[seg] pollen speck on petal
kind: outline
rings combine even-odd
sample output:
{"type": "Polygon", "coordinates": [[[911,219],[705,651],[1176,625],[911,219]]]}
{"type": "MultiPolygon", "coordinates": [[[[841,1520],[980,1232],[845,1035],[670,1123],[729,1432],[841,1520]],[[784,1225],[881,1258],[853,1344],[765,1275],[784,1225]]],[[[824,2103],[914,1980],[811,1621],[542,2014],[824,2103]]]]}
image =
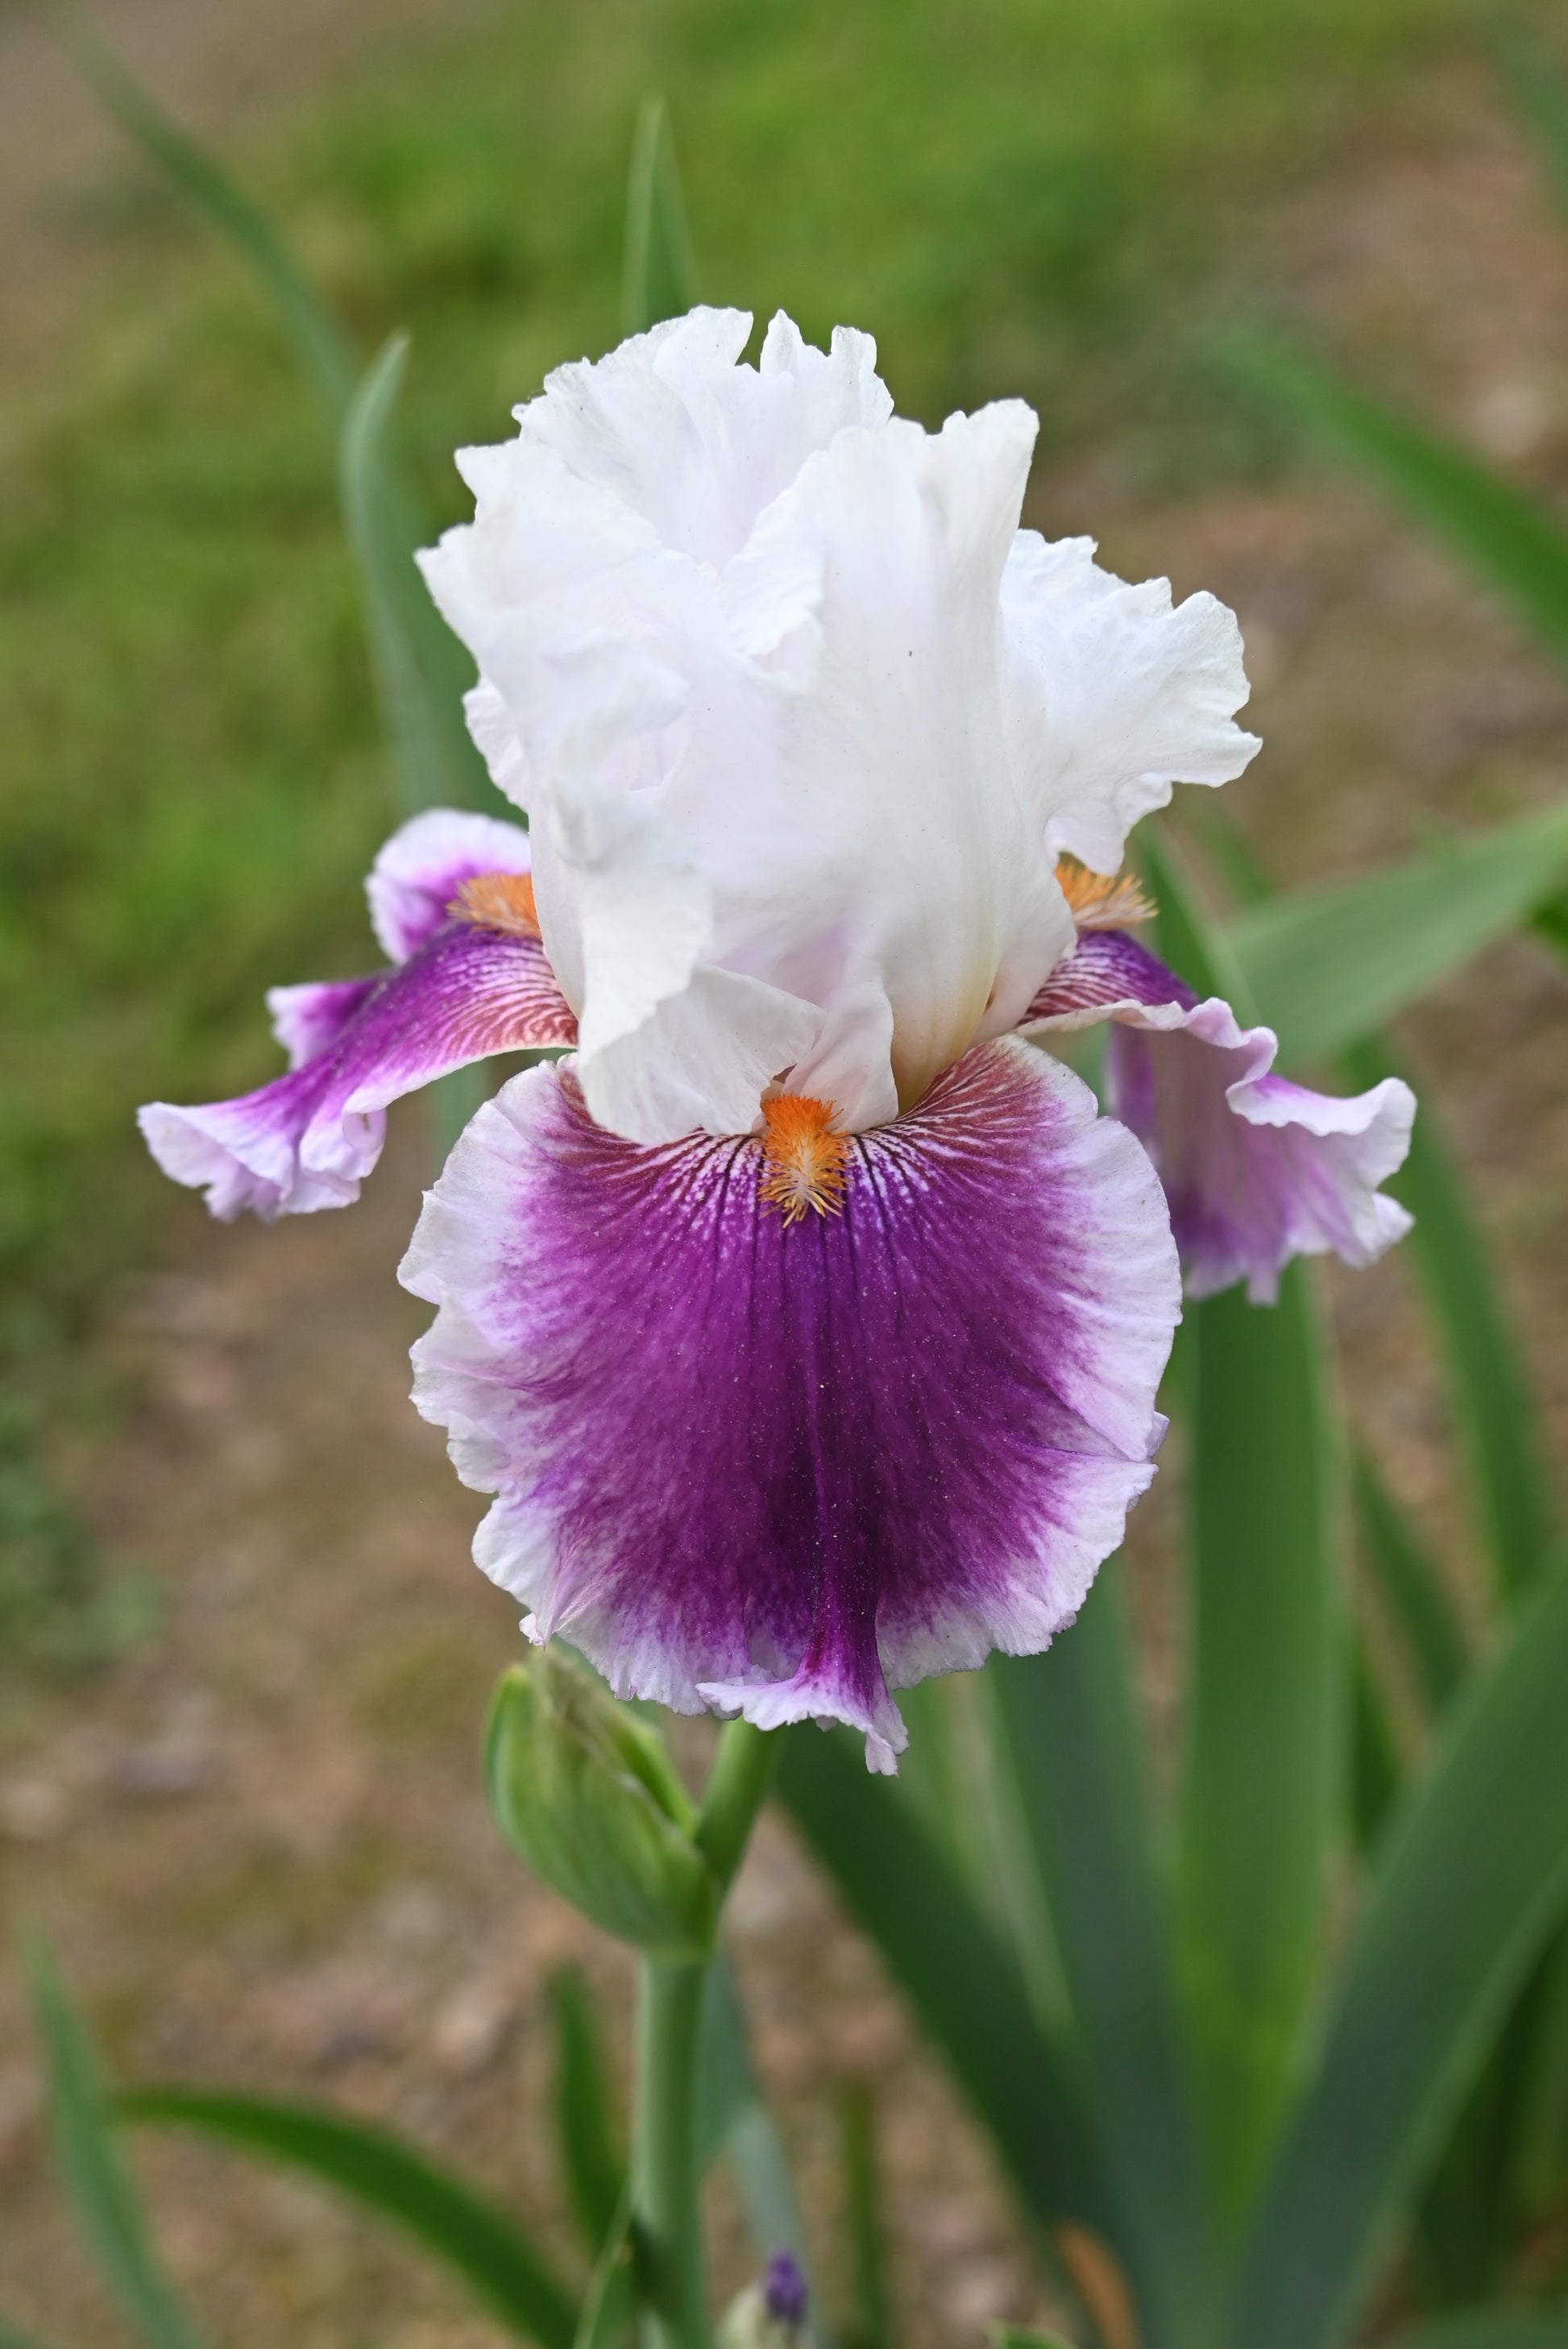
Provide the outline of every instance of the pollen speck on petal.
{"type": "Polygon", "coordinates": [[[831,1130],[834,1105],[811,1097],[780,1094],[765,1101],[762,1106],[765,1170],[758,1192],[764,1204],[781,1211],[786,1225],[797,1222],[809,1209],[820,1216],[841,1213],[847,1179],[845,1169],[850,1145],[848,1138],[831,1130]]]}

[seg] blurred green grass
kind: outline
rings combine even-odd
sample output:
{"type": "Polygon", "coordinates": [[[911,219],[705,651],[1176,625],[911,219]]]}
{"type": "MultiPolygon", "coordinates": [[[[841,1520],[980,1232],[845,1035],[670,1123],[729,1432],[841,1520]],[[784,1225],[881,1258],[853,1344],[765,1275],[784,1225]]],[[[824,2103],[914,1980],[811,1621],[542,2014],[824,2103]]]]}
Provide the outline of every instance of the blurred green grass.
{"type": "MultiPolygon", "coordinates": [[[[1471,37],[1459,0],[531,0],[392,53],[227,161],[279,219],[365,351],[401,323],[416,335],[404,425],[435,520],[459,512],[452,446],[501,434],[548,365],[616,339],[625,160],[637,99],[656,88],[671,101],[707,297],[791,311],[819,338],[841,317],[872,326],[901,407],[928,416],[1007,391],[1039,407],[1048,457],[1113,444],[1128,465],[1185,480],[1244,465],[1254,452],[1203,397],[1195,332],[1233,296],[1258,214],[1330,171],[1346,147],[1408,121],[1471,37]]],[[[8,1425],[24,1429],[70,1384],[57,1374],[108,1284],[147,1257],[161,1216],[194,1214],[143,1163],[131,1118],[140,1099],[210,1097],[274,1072],[259,999],[266,984],[362,967],[371,958],[357,885],[395,811],[319,417],[253,289],[134,158],[95,208],[95,308],[49,349],[59,392],[27,379],[0,400],[0,985],[8,1007],[0,1080],[0,1376],[21,1399],[8,1425]]]]}

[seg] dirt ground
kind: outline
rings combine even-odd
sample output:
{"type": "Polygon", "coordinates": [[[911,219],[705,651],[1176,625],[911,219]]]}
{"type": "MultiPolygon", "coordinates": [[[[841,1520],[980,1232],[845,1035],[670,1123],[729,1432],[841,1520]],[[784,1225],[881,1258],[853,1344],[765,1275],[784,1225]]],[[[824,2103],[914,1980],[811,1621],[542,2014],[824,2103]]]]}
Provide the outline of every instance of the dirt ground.
{"type": "MultiPolygon", "coordinates": [[[[603,1985],[624,2033],[627,1966],[509,1859],[482,1806],[475,1744],[490,1687],[517,1640],[511,1609],[466,1560],[476,1510],[407,1401],[407,1346],[424,1319],[393,1278],[414,1214],[424,1143],[409,1116],[360,1208],[267,1230],[211,1227],[194,1205],[171,1217],[168,1260],[110,1303],[101,1340],[107,1367],[134,1405],[90,1477],[92,1516],[117,1565],[151,1576],[163,1597],[157,1631],[86,1685],[9,1687],[0,1706],[0,1881],[10,1915],[41,1921],[124,2073],[283,2086],[379,2115],[479,2170],[564,2245],[547,2131],[546,1973],[570,1953],[603,1985]]],[[[1558,791],[1568,746],[1568,693],[1504,621],[1358,494],[1323,481],[1145,508],[1110,460],[1037,485],[1035,518],[1053,531],[1095,525],[1117,567],[1212,587],[1242,613],[1265,753],[1233,797],[1258,846],[1284,870],[1326,874],[1398,850],[1427,823],[1493,817],[1558,791]]],[[[1460,91],[1428,148],[1377,156],[1258,228],[1277,285],[1355,347],[1408,354],[1411,382],[1433,409],[1534,479],[1568,478],[1568,253],[1525,157],[1480,90],[1460,91]]],[[[985,2317],[1044,2310],[985,2155],[787,1829],[769,1820],[736,1893],[732,1923],[764,2075],[816,2201],[830,2180],[834,2082],[869,2067],[883,2085],[904,2339],[915,2349],[978,2342],[985,2317]]],[[[1425,1093],[1477,1180],[1557,1442],[1568,1425],[1568,976],[1531,947],[1510,945],[1447,986],[1405,1032],[1425,1093]]],[[[141,2161],[169,2261],[219,2340],[308,2349],[475,2349],[500,2337],[420,2263],[306,2187],[173,2143],[149,2142],[141,2161]]],[[[423,14],[411,0],[255,0],[204,11],[185,0],[120,0],[100,13],[133,63],[209,133],[259,117],[423,14]]],[[[0,15],[0,352],[22,347],[90,265],[72,205],[105,168],[112,144],[23,12],[0,15]]],[[[59,2349],[119,2340],[46,2176],[36,2067],[13,1972],[0,1970],[0,2305],[59,2349]]],[[[1425,1365],[1404,1268],[1332,1283],[1354,1408],[1463,1585],[1470,1557],[1440,1404],[1425,1365]]],[[[1179,1661],[1165,1502],[1143,1512],[1133,1556],[1152,1708],[1167,1715],[1179,1661]]],[[[733,2212],[715,2212],[732,2281],[743,2263],[733,2212]]]]}

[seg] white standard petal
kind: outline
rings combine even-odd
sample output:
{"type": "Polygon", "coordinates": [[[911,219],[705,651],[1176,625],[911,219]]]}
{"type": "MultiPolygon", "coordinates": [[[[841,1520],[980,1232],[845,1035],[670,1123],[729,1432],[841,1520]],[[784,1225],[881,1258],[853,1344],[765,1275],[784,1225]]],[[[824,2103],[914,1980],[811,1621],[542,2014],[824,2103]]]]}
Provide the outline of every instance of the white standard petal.
{"type": "Polygon", "coordinates": [[[1036,419],[1020,403],[1001,403],[973,417],[953,417],[934,437],[906,422],[841,431],[765,514],[726,581],[751,621],[773,588],[785,615],[816,605],[804,674],[754,678],[744,694],[708,691],[665,802],[715,879],[716,956],[821,1006],[821,1031],[789,1081],[793,1090],[832,1101],[848,1126],[878,1123],[911,1102],[983,1031],[1003,984],[1013,1020],[1072,934],[1046,850],[1044,817],[1018,788],[1006,754],[998,680],[998,595],[1028,467],[1036,419]]]}
{"type": "Polygon", "coordinates": [[[818,1024],[815,1008],[765,982],[703,964],[712,933],[712,885],[676,830],[645,798],[583,791],[560,795],[536,839],[536,886],[542,935],[570,938],[577,957],[571,976],[583,1007],[578,1066],[584,1096],[597,1122],[630,1141],[659,1144],[700,1128],[718,1133],[747,1131],[755,1120],[761,1091],[807,1049],[818,1024]]]}
{"type": "Polygon", "coordinates": [[[1054,852],[1070,852],[1097,872],[1114,873],[1121,860],[1127,833],[1143,814],[1168,803],[1175,781],[1216,785],[1238,776],[1261,745],[1233,720],[1248,696],[1240,632],[1233,612],[1204,592],[1173,606],[1168,581],[1127,585],[1094,564],[1094,543],[1087,538],[1048,543],[1034,532],[1020,532],[1001,587],[1007,650],[1006,698],[1009,751],[1019,771],[1032,776],[1054,852]]]}
{"type": "Polygon", "coordinates": [[[757,368],[738,364],[753,324],[748,313],[700,307],[628,340],[603,359],[562,367],[548,377],[542,397],[516,409],[521,440],[555,450],[574,477],[602,485],[654,527],[662,544],[721,570],[743,543],[760,511],[787,487],[809,455],[847,426],[882,423],[892,413],[892,400],[875,373],[875,343],[866,335],[838,328],[827,354],[807,344],[782,313],[769,326],[757,368]]]}
{"type": "Polygon", "coordinates": [[[938,435],[892,418],[869,338],[840,330],[825,353],[776,317],[754,367],[739,362],[751,324],[741,313],[699,310],[550,378],[509,445],[461,452],[477,513],[423,559],[432,591],[480,669],[469,719],[499,785],[530,810],[543,943],[582,1025],[584,1094],[616,1132],[651,1141],[684,1114],[727,1132],[757,1071],[831,1102],[841,1126],[863,1131],[911,1104],[968,1048],[1013,1026],[1074,936],[1054,870],[1061,848],[1114,864],[1126,826],[1183,776],[1210,781],[1238,771],[1253,745],[1231,721],[1244,691],[1233,620],[1204,596],[1172,610],[1163,584],[1132,589],[1096,570],[1086,544],[1052,549],[1016,529],[1036,421],[1019,402],[950,419],[938,435]]]}

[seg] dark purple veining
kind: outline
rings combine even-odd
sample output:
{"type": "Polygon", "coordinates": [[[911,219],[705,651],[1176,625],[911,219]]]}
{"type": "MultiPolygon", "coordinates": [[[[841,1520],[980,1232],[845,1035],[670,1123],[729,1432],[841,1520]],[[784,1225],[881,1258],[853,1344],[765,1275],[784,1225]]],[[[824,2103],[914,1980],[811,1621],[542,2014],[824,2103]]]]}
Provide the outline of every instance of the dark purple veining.
{"type": "Polygon", "coordinates": [[[457,1067],[500,1050],[573,1043],[576,1025],[537,939],[449,920],[404,962],[370,979],[280,992],[279,1030],[294,1051],[314,1046],[314,1056],[262,1089],[232,1101],[185,1109],[154,1103],[141,1112],[142,1130],[161,1165],[179,1181],[206,1185],[212,1212],[228,1218],[248,1206],[265,1217],[348,1202],[380,1154],[387,1103],[457,1067]]]}
{"type": "Polygon", "coordinates": [[[763,1152],[750,1137],[640,1149],[593,1125],[571,1081],[542,1069],[516,1081],[470,1126],[427,1210],[403,1275],[409,1287],[448,1309],[416,1350],[420,1408],[452,1430],[454,1459],[469,1481],[500,1495],[477,1547],[481,1564],[600,1664],[617,1689],[695,1707],[705,1689],[732,1707],[763,1686],[797,1692],[792,1710],[840,1716],[902,1744],[886,1687],[981,1660],[991,1645],[1037,1649],[1072,1614],[1150,1472],[1156,1386],[1178,1309],[1176,1270],[1162,1200],[1145,1155],[1070,1073],[1025,1046],[1001,1044],[969,1054],[906,1117],[853,1142],[843,1213],[788,1225],[757,1199],[763,1152]]]}

